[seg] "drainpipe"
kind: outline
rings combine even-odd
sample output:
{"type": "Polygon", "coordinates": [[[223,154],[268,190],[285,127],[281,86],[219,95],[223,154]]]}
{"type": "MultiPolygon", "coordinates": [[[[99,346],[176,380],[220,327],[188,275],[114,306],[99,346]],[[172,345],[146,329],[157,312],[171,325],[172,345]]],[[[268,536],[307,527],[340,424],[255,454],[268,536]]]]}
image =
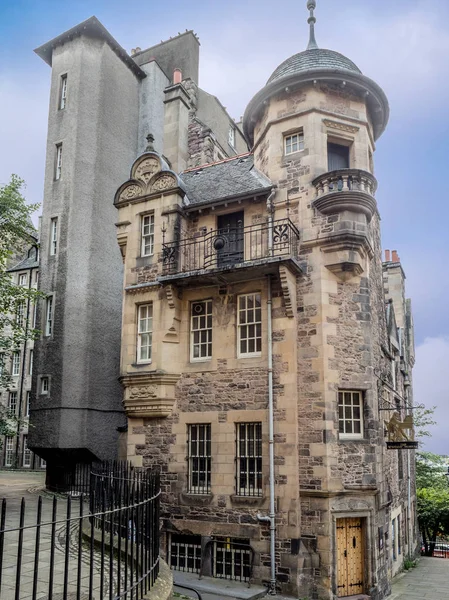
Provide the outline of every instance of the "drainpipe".
{"type": "MultiPolygon", "coordinates": [[[[273,399],[273,358],[272,335],[272,300],[271,279],[269,274],[267,280],[267,326],[268,348],[268,395],[269,429],[269,487],[270,495],[269,516],[256,515],[260,522],[270,522],[270,551],[271,573],[269,595],[276,595],[276,568],[275,545],[275,520],[276,516],[275,511],[275,485],[274,462],[274,422],[273,399]]],[[[270,196],[274,195],[273,191],[270,196]]],[[[272,216],[268,217],[272,220],[272,216]]],[[[270,226],[269,231],[272,231],[270,226]]]]}
{"type": "Polygon", "coordinates": [[[268,256],[272,256],[273,252],[273,220],[274,206],[272,201],[276,193],[276,189],[274,187],[267,199],[268,224],[268,256]]]}

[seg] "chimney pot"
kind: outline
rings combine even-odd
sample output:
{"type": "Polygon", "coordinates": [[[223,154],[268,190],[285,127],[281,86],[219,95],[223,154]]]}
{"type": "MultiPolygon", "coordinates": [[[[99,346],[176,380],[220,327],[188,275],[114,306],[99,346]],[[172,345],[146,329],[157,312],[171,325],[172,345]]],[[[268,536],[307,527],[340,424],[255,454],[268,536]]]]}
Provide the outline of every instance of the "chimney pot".
{"type": "Polygon", "coordinates": [[[386,262],[390,262],[391,259],[390,254],[390,250],[385,250],[385,260],[386,262]]]}
{"type": "Polygon", "coordinates": [[[392,253],[392,262],[397,263],[401,262],[399,260],[398,254],[396,250],[393,250],[392,253]]]}
{"type": "Polygon", "coordinates": [[[181,69],[177,68],[175,68],[173,74],[173,84],[180,84],[182,81],[182,73],[181,69]]]}
{"type": "Polygon", "coordinates": [[[135,49],[135,53],[141,52],[141,48],[140,47],[136,47],[135,49]]]}

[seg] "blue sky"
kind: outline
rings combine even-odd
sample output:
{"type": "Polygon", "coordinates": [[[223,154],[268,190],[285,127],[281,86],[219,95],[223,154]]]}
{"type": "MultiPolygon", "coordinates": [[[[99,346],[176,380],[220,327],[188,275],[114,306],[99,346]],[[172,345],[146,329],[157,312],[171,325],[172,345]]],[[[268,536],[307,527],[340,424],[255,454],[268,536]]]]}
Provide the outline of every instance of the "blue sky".
{"type": "MultiPolygon", "coordinates": [[[[446,25],[449,20],[449,2],[445,0],[357,0],[317,0],[317,40],[319,45],[339,51],[354,60],[361,70],[380,84],[390,100],[391,114],[388,129],[379,141],[375,157],[376,175],[379,181],[377,198],[382,219],[383,248],[398,249],[407,278],[407,291],[413,302],[416,329],[417,361],[414,376],[416,401],[438,406],[436,417],[439,423],[427,448],[449,455],[449,440],[444,425],[449,416],[449,382],[444,370],[449,366],[449,279],[446,274],[449,240],[446,229],[449,213],[445,176],[449,168],[449,32],[446,25]]],[[[94,14],[125,49],[147,47],[187,29],[194,29],[201,41],[200,86],[220,98],[232,116],[238,119],[251,98],[264,84],[275,67],[289,56],[304,49],[307,43],[306,0],[285,0],[281,3],[264,0],[208,0],[128,3],[115,0],[80,0],[69,3],[51,0],[0,0],[0,182],[6,182],[14,171],[26,180],[28,201],[40,202],[42,198],[50,68],[33,53],[33,49],[94,14]]]]}

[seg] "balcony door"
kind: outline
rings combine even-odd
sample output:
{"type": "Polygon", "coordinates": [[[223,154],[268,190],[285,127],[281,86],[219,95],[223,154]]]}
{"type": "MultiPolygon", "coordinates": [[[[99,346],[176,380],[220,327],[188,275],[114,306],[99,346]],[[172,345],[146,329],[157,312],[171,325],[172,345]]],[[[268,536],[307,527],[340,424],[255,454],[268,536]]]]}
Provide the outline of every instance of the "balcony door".
{"type": "Polygon", "coordinates": [[[217,265],[220,267],[241,263],[244,259],[244,211],[232,213],[226,215],[218,216],[217,221],[217,236],[214,243],[214,246],[217,252],[217,265]]]}
{"type": "Polygon", "coordinates": [[[350,157],[349,153],[350,147],[328,142],[328,170],[332,171],[344,169],[348,169],[350,166],[350,157]]]}

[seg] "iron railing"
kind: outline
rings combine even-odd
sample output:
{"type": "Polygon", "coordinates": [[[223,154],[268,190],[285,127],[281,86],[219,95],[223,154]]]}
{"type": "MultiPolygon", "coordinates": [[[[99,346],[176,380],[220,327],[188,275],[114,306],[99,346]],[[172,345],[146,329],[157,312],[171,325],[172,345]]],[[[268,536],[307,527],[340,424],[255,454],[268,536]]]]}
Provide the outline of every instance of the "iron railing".
{"type": "Polygon", "coordinates": [[[171,274],[217,268],[227,269],[232,268],[236,265],[273,257],[297,257],[299,246],[299,231],[288,218],[266,223],[247,226],[228,227],[209,231],[205,228],[196,236],[188,237],[181,236],[179,240],[167,243],[163,241],[162,260],[164,274],[171,274]]]}
{"type": "Polygon", "coordinates": [[[159,570],[159,542],[160,489],[159,474],[148,471],[135,472],[130,466],[116,463],[91,466],[90,495],[63,499],[38,496],[37,503],[21,500],[19,509],[13,502],[3,499],[0,514],[0,600],[139,600],[150,590],[157,578],[159,570]]]}

